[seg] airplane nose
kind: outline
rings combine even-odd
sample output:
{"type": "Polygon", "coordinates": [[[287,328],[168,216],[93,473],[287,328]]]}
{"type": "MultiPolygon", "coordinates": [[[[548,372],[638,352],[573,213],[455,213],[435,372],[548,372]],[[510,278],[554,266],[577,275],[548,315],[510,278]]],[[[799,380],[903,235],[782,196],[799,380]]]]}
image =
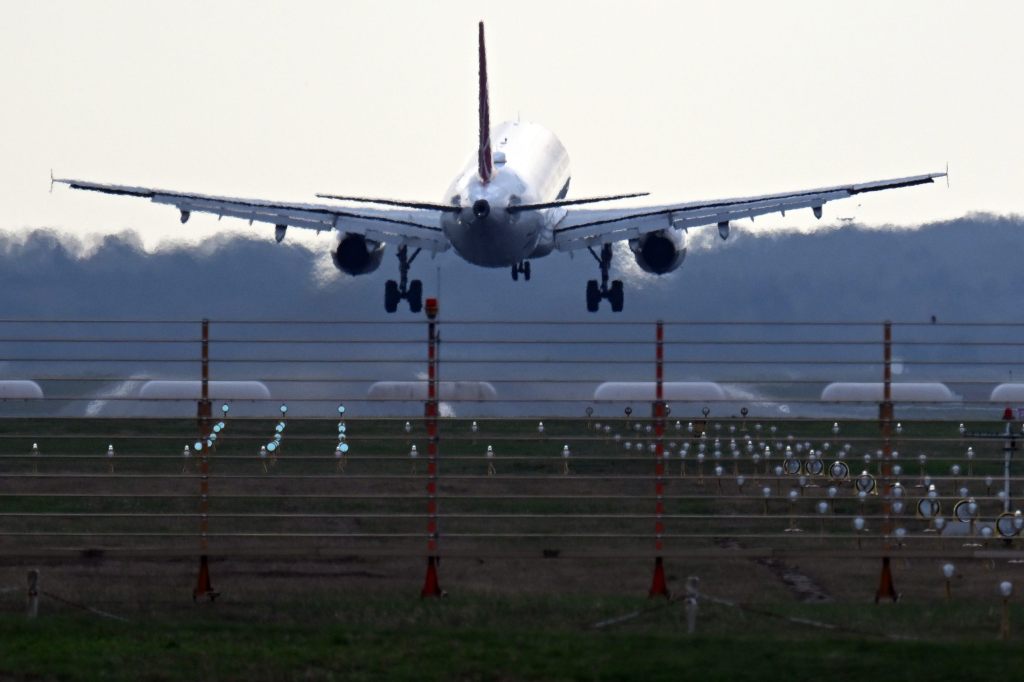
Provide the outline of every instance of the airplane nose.
{"type": "Polygon", "coordinates": [[[478,219],[483,219],[489,216],[490,210],[490,203],[485,199],[479,199],[473,203],[472,209],[474,216],[478,219]]]}

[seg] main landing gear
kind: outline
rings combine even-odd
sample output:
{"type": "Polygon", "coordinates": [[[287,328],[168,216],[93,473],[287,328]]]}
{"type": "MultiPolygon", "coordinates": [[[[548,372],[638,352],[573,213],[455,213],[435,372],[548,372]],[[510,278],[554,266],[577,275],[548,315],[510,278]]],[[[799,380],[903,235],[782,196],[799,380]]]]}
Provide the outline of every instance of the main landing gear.
{"type": "Polygon", "coordinates": [[[621,280],[615,280],[608,287],[609,274],[612,258],[612,248],[610,244],[606,244],[601,247],[600,255],[596,254],[592,246],[587,248],[598,262],[601,272],[601,281],[600,286],[596,280],[588,280],[586,290],[587,312],[598,312],[601,299],[607,299],[611,306],[612,312],[621,312],[623,308],[624,298],[623,284],[621,280]]]}
{"type": "Polygon", "coordinates": [[[400,281],[388,280],[385,285],[385,310],[389,313],[396,313],[399,302],[404,299],[408,301],[410,312],[419,313],[422,309],[422,282],[418,280],[408,281],[409,270],[412,263],[420,252],[418,248],[409,258],[407,246],[398,247],[397,255],[399,262],[400,281]]]}
{"type": "Polygon", "coordinates": [[[529,261],[523,261],[512,266],[511,270],[511,274],[513,281],[518,281],[520,273],[522,274],[525,281],[530,281],[531,275],[531,267],[529,261]]]}

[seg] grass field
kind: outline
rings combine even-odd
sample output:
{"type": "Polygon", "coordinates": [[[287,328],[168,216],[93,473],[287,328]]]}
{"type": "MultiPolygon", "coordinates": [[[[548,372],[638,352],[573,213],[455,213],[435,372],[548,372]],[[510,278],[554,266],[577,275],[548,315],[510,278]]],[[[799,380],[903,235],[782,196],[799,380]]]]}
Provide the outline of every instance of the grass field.
{"type": "MultiPolygon", "coordinates": [[[[334,459],[335,422],[291,420],[280,457],[265,470],[255,451],[273,432],[273,422],[232,421],[211,461],[211,529],[213,585],[223,593],[215,603],[191,603],[196,574],[198,480],[193,457],[186,467],[180,450],[194,439],[194,420],[0,420],[0,679],[162,680],[389,679],[441,680],[644,679],[863,679],[866,675],[935,680],[1010,678],[1024,664],[1023,637],[998,642],[1002,606],[996,588],[1000,580],[1020,580],[1020,565],[1007,558],[978,559],[958,540],[922,534],[927,522],[904,514],[917,554],[896,552],[893,566],[901,603],[874,605],[880,565],[876,554],[859,552],[849,520],[856,513],[878,514],[880,499],[858,501],[845,482],[833,515],[816,516],[811,505],[823,498],[826,481],[803,492],[797,520],[805,533],[784,535],[791,510],[784,496],[797,477],[776,480],[745,457],[738,465],[749,484],[776,488],[765,516],[763,501],[739,490],[726,453],[721,490],[708,462],[699,476],[692,452],[683,477],[677,459],[669,462],[668,531],[701,536],[665,542],[670,587],[679,592],[687,576],[698,576],[705,594],[744,606],[702,601],[696,635],[687,635],[682,601],[647,600],[652,568],[653,462],[577,421],[548,421],[542,437],[533,422],[482,421],[474,434],[466,421],[445,420],[442,445],[442,583],[451,597],[419,600],[424,573],[424,435],[419,421],[407,435],[401,421],[349,421],[350,456],[343,474],[334,459]],[[44,595],[39,619],[25,619],[25,571],[39,567],[44,595]],[[940,568],[946,551],[956,562],[952,600],[947,601],[940,568]],[[483,449],[495,445],[497,476],[486,476],[483,449]],[[128,619],[128,624],[61,602],[56,597],[128,619]],[[572,447],[571,474],[562,474],[561,445],[572,447]],[[599,630],[595,623],[635,612],[637,617],[599,630]],[[113,474],[103,453],[112,441],[117,452],[113,474]],[[414,470],[408,454],[411,442],[423,453],[414,470]],[[32,441],[40,443],[41,457],[27,457],[32,441]],[[572,539],[612,531],[620,537],[572,539]],[[766,549],[764,555],[741,555],[743,549],[766,549]]],[[[975,443],[974,477],[969,481],[956,423],[907,423],[898,440],[908,489],[922,476],[915,454],[929,452],[924,470],[952,497],[954,484],[968,483],[987,515],[997,514],[999,501],[985,490],[983,476],[999,474],[1000,442],[975,443]],[[966,469],[958,481],[947,472],[954,461],[966,469]]],[[[795,422],[779,427],[799,440],[852,442],[851,465],[880,446],[876,423],[845,424],[838,439],[828,423],[795,422]]],[[[1024,632],[1024,611],[1013,598],[1011,622],[1024,632]]],[[[877,518],[865,550],[880,547],[877,518]]],[[[968,429],[993,431],[999,424],[971,424],[968,429]]],[[[628,435],[649,444],[650,434],[628,435]]]]}
{"type": "Polygon", "coordinates": [[[925,622],[929,635],[916,642],[827,633],[810,628],[780,627],[780,620],[704,605],[701,616],[702,634],[687,636],[678,603],[656,609],[630,623],[601,632],[589,626],[599,619],[649,604],[621,597],[455,597],[441,601],[353,595],[247,620],[229,608],[202,606],[191,614],[160,618],[142,616],[129,625],[85,615],[50,615],[32,623],[11,614],[0,617],[0,678],[91,680],[278,680],[456,680],[666,680],[845,679],[883,678],[943,680],[1014,679],[1024,661],[1019,643],[994,641],[997,620],[980,608],[961,605],[924,609],[912,606],[855,608],[848,605],[774,606],[781,613],[872,628],[903,629],[925,622]],[[965,621],[984,623],[988,628],[960,633],[965,621]]]}

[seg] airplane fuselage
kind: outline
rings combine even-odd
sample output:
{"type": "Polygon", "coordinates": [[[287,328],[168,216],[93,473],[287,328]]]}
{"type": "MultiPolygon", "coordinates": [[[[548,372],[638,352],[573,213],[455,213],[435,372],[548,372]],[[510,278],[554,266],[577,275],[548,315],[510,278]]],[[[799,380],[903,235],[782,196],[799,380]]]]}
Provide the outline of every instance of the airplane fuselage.
{"type": "Polygon", "coordinates": [[[510,268],[512,280],[531,280],[531,261],[557,250],[571,252],[587,249],[597,262],[601,278],[586,281],[586,310],[596,313],[605,300],[614,313],[623,310],[623,281],[611,279],[614,243],[626,242],[639,269],[660,276],[680,268],[686,254],[686,229],[717,224],[719,237],[726,239],[734,220],[809,208],[820,219],[824,203],[870,192],[931,183],[945,172],[783,193],[706,201],[693,201],[646,207],[576,208],[648,195],[636,192],[568,199],[570,172],[567,150],[553,133],[539,124],[510,121],[491,127],[484,30],[482,21],[478,26],[478,79],[476,152],[439,202],[351,196],[344,194],[317,194],[318,198],[340,201],[346,204],[313,204],[242,199],[68,179],[53,179],[74,188],[116,195],[136,196],[176,207],[184,224],[195,211],[273,224],[275,239],[282,242],[289,227],[339,231],[338,245],[331,253],[336,268],[351,276],[370,274],[380,267],[387,242],[397,246],[398,278],[384,283],[384,308],[389,314],[397,311],[400,301],[407,301],[411,312],[418,313],[423,309],[423,281],[409,278],[412,263],[423,249],[434,254],[453,248],[462,259],[479,267],[510,268]]]}
{"type": "Polygon", "coordinates": [[[553,228],[565,213],[563,208],[509,212],[508,207],[518,204],[534,204],[564,198],[569,184],[569,157],[564,147],[554,134],[538,124],[512,121],[500,124],[492,132],[494,171],[487,183],[480,178],[476,157],[472,159],[446,192],[443,202],[463,207],[460,212],[442,214],[441,226],[456,252],[468,262],[485,267],[506,267],[548,254],[553,248],[553,228]]]}

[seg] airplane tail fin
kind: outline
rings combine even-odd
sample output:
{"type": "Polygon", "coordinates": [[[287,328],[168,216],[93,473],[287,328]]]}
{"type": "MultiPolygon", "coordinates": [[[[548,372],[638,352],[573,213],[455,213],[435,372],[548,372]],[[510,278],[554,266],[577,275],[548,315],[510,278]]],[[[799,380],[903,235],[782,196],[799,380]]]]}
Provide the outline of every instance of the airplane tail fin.
{"type": "Polygon", "coordinates": [[[489,182],[493,169],[491,150],[489,114],[489,100],[488,96],[486,58],[484,35],[484,25],[482,20],[479,24],[479,35],[478,39],[479,51],[479,135],[478,158],[478,173],[481,180],[485,183],[489,182]]]}

